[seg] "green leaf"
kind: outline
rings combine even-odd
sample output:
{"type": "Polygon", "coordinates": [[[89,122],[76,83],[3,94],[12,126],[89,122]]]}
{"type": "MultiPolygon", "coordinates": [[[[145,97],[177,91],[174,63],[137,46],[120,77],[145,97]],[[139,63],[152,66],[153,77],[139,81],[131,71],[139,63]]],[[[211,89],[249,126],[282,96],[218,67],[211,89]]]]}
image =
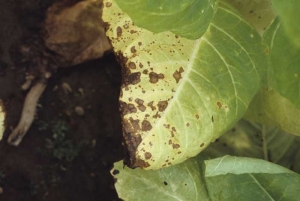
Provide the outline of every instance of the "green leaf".
{"type": "Polygon", "coordinates": [[[300,179],[299,175],[289,170],[277,165],[263,160],[239,157],[226,156],[221,158],[203,161],[199,156],[188,160],[180,164],[154,171],[153,170],[131,169],[124,167],[122,161],[115,163],[111,172],[115,179],[115,187],[120,198],[127,201],[144,200],[142,201],[162,200],[166,201],[181,200],[201,201],[208,200],[216,201],[233,200],[242,200],[246,201],[261,200],[297,200],[300,194],[299,189],[300,179]]]}
{"type": "Polygon", "coordinates": [[[264,159],[280,165],[299,173],[300,173],[300,162],[299,158],[300,148],[300,137],[286,133],[282,131],[277,128],[262,126],[248,122],[244,120],[240,120],[231,130],[227,132],[223,135],[216,141],[206,148],[200,155],[204,156],[208,158],[213,158],[220,157],[226,155],[240,156],[247,157],[264,159]]]}
{"type": "Polygon", "coordinates": [[[300,25],[299,27],[300,16],[299,12],[300,8],[300,1],[298,0],[291,0],[287,1],[277,0],[272,0],[274,8],[275,8],[278,13],[280,18],[283,23],[283,25],[287,34],[287,35],[296,46],[300,47],[300,25]]]}
{"type": "Polygon", "coordinates": [[[114,164],[114,168],[111,172],[115,179],[115,187],[120,198],[127,201],[137,201],[141,200],[146,201],[160,200],[167,201],[189,200],[194,201],[202,201],[209,200],[207,192],[201,174],[201,169],[202,161],[198,160],[187,160],[186,162],[173,166],[155,171],[151,170],[146,171],[138,168],[134,169],[124,168],[122,160],[114,164]]]}
{"type": "Polygon", "coordinates": [[[156,33],[167,31],[170,31],[182,37],[193,39],[197,39],[201,37],[207,29],[217,9],[218,5],[218,0],[174,0],[171,2],[167,0],[143,1],[145,0],[114,0],[123,11],[128,14],[136,25],[142,28],[144,28],[156,33]]]}
{"type": "Polygon", "coordinates": [[[205,177],[211,177],[229,174],[233,174],[237,175],[251,173],[262,173],[275,174],[288,173],[297,174],[281,166],[262,160],[251,158],[242,157],[228,156],[218,158],[205,161],[205,177]]]}
{"type": "Polygon", "coordinates": [[[221,158],[205,161],[205,179],[211,200],[220,200],[224,201],[241,200],[247,201],[260,200],[268,201],[279,200],[298,200],[300,193],[299,184],[300,186],[300,176],[293,172],[280,166],[258,159],[253,159],[238,157],[226,156],[221,158]]]}
{"type": "Polygon", "coordinates": [[[123,84],[121,88],[120,104],[123,122],[123,134],[129,153],[129,166],[134,167],[138,166],[149,169],[157,169],[182,162],[188,158],[196,155],[237,122],[244,114],[251,100],[261,86],[261,77],[265,75],[266,57],[260,35],[225,4],[221,3],[218,11],[205,35],[197,40],[190,40],[176,36],[170,32],[156,34],[134,26],[129,16],[122,12],[113,1],[104,1],[103,18],[107,25],[107,32],[119,60],[123,67],[123,84]]]}
{"type": "Polygon", "coordinates": [[[300,109],[296,107],[288,100],[277,93],[276,91],[263,89],[257,94],[251,103],[247,112],[245,116],[246,119],[253,122],[260,123],[267,126],[275,126],[284,131],[292,134],[300,136],[300,109]]]}
{"type": "Polygon", "coordinates": [[[289,39],[286,35],[282,24],[278,17],[268,29],[265,33],[264,37],[264,41],[269,47],[269,83],[270,87],[274,89],[278,92],[284,97],[288,99],[300,109],[300,67],[299,69],[300,61],[300,48],[297,48],[289,39]]]}
{"type": "Polygon", "coordinates": [[[271,24],[276,15],[271,5],[271,0],[225,0],[229,3],[235,7],[241,14],[252,26],[256,28],[256,29],[259,33],[263,33],[267,27],[271,24]]]}

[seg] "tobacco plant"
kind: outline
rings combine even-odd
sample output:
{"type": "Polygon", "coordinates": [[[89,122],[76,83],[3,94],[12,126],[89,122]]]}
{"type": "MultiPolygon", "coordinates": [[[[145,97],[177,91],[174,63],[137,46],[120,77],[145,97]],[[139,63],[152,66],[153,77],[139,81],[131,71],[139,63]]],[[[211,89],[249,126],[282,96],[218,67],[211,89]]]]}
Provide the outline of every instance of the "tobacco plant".
{"type": "Polygon", "coordinates": [[[132,0],[104,0],[103,18],[109,39],[121,65],[123,77],[120,98],[120,108],[122,119],[124,143],[127,149],[125,161],[116,162],[112,173],[116,179],[116,188],[120,198],[127,200],[299,200],[300,192],[299,136],[300,132],[300,30],[297,24],[300,19],[300,1],[265,0],[261,1],[251,0],[242,1],[234,0],[221,1],[215,0],[158,0],[154,1],[132,0]],[[123,168],[123,162],[129,167],[123,168]]]}

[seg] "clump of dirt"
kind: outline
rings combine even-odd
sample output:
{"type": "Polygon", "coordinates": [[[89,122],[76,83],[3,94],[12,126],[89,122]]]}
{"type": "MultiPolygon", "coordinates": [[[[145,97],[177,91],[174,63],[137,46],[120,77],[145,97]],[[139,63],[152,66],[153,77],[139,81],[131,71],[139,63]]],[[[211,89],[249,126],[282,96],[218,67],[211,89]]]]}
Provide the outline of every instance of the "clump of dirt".
{"type": "Polygon", "coordinates": [[[9,146],[6,142],[7,136],[11,131],[11,127],[16,126],[20,117],[23,103],[26,93],[20,88],[24,81],[26,66],[18,66],[18,60],[22,59],[15,49],[27,38],[40,31],[40,23],[44,20],[45,9],[55,1],[49,0],[16,0],[12,1],[0,1],[0,39],[1,43],[0,54],[0,99],[4,100],[7,112],[7,129],[4,135],[4,139],[0,142],[0,200],[11,201],[40,201],[44,200],[49,201],[118,200],[114,186],[114,182],[109,172],[114,162],[123,158],[123,149],[121,145],[121,126],[118,108],[118,102],[120,83],[120,67],[112,54],[108,54],[104,58],[92,61],[70,68],[58,69],[50,80],[48,85],[40,100],[35,121],[19,147],[9,146]]]}

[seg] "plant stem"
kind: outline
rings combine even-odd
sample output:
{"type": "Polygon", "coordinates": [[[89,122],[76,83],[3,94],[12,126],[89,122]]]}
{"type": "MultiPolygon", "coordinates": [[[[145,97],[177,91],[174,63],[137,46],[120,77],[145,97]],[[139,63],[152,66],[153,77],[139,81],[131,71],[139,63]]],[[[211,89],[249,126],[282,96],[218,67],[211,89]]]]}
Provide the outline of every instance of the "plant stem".
{"type": "Polygon", "coordinates": [[[267,133],[266,130],[266,126],[262,126],[262,135],[263,145],[263,149],[264,159],[268,161],[269,161],[268,154],[267,141],[266,137],[267,133]]]}

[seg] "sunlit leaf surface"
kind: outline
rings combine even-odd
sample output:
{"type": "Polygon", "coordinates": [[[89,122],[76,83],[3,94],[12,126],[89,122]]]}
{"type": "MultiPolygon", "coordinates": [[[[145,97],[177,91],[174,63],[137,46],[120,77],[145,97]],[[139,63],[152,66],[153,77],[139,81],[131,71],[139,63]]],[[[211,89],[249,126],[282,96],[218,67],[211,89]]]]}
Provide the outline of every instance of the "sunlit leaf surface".
{"type": "Polygon", "coordinates": [[[261,38],[254,29],[249,26],[233,9],[226,4],[220,4],[219,9],[204,36],[197,40],[190,40],[179,37],[170,32],[156,34],[135,26],[129,16],[122,12],[112,0],[106,0],[104,4],[103,18],[106,24],[107,32],[120,63],[123,67],[123,84],[121,89],[120,104],[123,122],[123,133],[129,154],[129,166],[133,167],[137,166],[148,169],[157,169],[182,162],[188,158],[194,156],[200,152],[223,133],[235,124],[244,114],[251,100],[260,87],[262,77],[266,68],[264,47],[261,42],[261,38]]]}
{"type": "Polygon", "coordinates": [[[115,1],[122,10],[130,16],[134,23],[138,26],[149,30],[153,32],[157,33],[165,31],[170,31],[182,37],[193,39],[197,39],[201,37],[206,31],[218,7],[218,0],[172,0],[172,3],[168,0],[157,0],[153,1],[137,0],[117,0],[115,1]]]}

